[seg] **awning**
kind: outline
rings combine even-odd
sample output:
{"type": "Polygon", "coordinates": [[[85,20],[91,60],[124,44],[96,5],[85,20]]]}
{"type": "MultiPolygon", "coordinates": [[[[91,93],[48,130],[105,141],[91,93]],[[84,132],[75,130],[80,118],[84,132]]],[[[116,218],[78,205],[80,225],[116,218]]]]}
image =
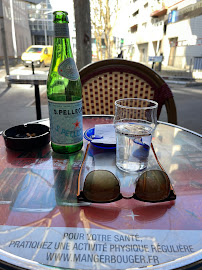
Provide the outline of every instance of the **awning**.
{"type": "Polygon", "coordinates": [[[136,24],[130,27],[131,31],[136,31],[137,29],[138,24],[136,24]]]}
{"type": "Polygon", "coordinates": [[[167,8],[163,7],[162,9],[153,11],[150,15],[152,17],[159,17],[167,14],[167,8]]]}

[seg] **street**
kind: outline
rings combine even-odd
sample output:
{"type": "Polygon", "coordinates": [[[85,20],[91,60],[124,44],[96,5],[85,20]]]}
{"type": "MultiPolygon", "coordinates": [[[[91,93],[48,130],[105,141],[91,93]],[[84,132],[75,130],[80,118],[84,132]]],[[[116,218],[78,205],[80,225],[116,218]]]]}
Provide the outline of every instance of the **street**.
{"type": "MultiPolygon", "coordinates": [[[[5,82],[5,71],[2,66],[0,69],[0,112],[1,116],[0,121],[0,130],[4,130],[12,126],[17,125],[36,120],[36,115],[34,90],[34,86],[26,85],[11,85],[10,89],[5,82]]],[[[178,121],[178,125],[202,134],[202,119],[201,121],[202,113],[202,85],[188,87],[184,84],[168,83],[173,93],[177,109],[178,121]]],[[[40,86],[40,87],[42,118],[48,118],[48,111],[46,93],[46,86],[40,86]]],[[[27,68],[19,64],[18,66],[10,68],[10,75],[27,74],[32,74],[32,68],[27,68]]],[[[45,68],[35,68],[35,74],[42,74],[48,72],[49,68],[47,67],[45,68]]],[[[165,108],[163,108],[161,115],[159,120],[167,122],[167,118],[165,108]]]]}
{"type": "MultiPolygon", "coordinates": [[[[191,130],[199,133],[202,134],[202,84],[198,85],[199,86],[186,87],[185,85],[177,84],[171,84],[167,82],[171,89],[173,93],[175,102],[176,103],[177,113],[177,119],[178,125],[191,130]]],[[[161,115],[159,120],[163,121],[167,121],[165,108],[162,109],[161,115]]]]}

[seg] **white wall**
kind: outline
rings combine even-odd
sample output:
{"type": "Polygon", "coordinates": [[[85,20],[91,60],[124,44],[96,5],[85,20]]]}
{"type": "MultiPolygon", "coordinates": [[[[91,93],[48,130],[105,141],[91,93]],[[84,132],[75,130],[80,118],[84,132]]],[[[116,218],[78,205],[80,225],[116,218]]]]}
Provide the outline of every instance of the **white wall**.
{"type": "Polygon", "coordinates": [[[178,60],[175,64],[176,67],[188,69],[191,62],[192,64],[194,60],[194,57],[197,57],[202,56],[202,43],[199,39],[202,39],[202,16],[198,16],[198,17],[193,18],[174,23],[169,24],[168,23],[166,36],[167,42],[164,48],[165,62],[166,63],[163,64],[168,63],[168,58],[170,51],[170,47],[168,46],[169,42],[169,39],[172,38],[177,37],[178,39],[178,45],[176,49],[176,59],[178,56],[178,60]],[[200,41],[201,45],[197,45],[200,41]]]}

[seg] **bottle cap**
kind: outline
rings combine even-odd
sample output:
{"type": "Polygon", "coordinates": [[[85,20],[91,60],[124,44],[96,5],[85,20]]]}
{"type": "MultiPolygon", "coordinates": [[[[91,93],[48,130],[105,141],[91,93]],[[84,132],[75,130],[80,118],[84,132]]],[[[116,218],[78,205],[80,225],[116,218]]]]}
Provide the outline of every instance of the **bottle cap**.
{"type": "Polygon", "coordinates": [[[53,12],[54,19],[53,20],[54,23],[66,23],[64,22],[68,23],[69,22],[68,17],[68,13],[64,11],[57,11],[53,12]]]}

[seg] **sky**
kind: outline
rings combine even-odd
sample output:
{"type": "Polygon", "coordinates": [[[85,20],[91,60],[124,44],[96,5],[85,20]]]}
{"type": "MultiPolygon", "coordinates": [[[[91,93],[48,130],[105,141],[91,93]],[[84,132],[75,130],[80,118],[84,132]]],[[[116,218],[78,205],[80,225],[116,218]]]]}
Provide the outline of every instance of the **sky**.
{"type": "Polygon", "coordinates": [[[72,12],[73,6],[73,0],[50,0],[50,1],[53,11],[67,11],[68,13],[72,12]]]}
{"type": "MultiPolygon", "coordinates": [[[[120,4],[120,10],[118,14],[118,18],[116,22],[116,25],[113,32],[117,37],[123,38],[127,35],[128,31],[128,17],[129,19],[128,10],[128,5],[126,4],[128,0],[119,0],[120,4]]],[[[50,0],[50,1],[53,11],[60,11],[58,10],[66,11],[68,12],[68,16],[70,23],[71,24],[74,20],[74,14],[73,10],[74,8],[73,4],[73,0],[50,0]]],[[[112,3],[117,1],[111,0],[111,1],[112,3]]]]}

